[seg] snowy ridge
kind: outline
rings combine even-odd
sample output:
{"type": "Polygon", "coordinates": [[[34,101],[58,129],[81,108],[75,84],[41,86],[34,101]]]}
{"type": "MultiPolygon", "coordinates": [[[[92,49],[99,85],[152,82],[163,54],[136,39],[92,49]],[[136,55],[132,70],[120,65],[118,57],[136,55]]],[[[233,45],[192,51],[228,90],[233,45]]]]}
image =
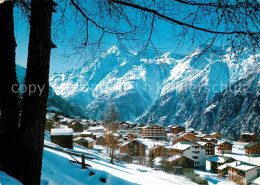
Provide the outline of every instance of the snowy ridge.
{"type": "Polygon", "coordinates": [[[186,56],[168,52],[158,58],[154,51],[148,51],[148,57],[143,54],[137,55],[133,52],[129,52],[124,49],[114,46],[99,57],[90,65],[84,65],[80,68],[71,70],[63,74],[59,73],[50,77],[50,84],[56,93],[84,109],[89,118],[98,119],[103,119],[104,112],[106,112],[111,104],[114,104],[120,120],[147,122],[152,114],[155,122],[162,125],[177,124],[183,124],[190,125],[196,115],[200,113],[206,107],[216,93],[224,91],[227,86],[234,83],[243,78],[253,69],[259,61],[259,55],[255,55],[247,50],[243,51],[242,57],[237,60],[235,56],[231,54],[229,50],[221,48],[213,54],[207,53],[200,55],[202,51],[199,48],[192,53],[186,56]]]}

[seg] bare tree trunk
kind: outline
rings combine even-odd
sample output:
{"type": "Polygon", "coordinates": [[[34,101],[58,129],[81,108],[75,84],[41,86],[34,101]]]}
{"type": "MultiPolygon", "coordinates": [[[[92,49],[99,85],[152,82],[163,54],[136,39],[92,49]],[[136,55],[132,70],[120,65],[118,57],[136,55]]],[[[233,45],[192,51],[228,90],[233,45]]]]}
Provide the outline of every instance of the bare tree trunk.
{"type": "Polygon", "coordinates": [[[1,58],[0,63],[0,82],[1,86],[0,95],[0,167],[1,165],[4,171],[13,176],[16,176],[16,170],[13,159],[15,155],[15,141],[18,140],[17,135],[18,124],[19,116],[19,110],[18,93],[14,92],[18,90],[18,84],[16,76],[15,63],[15,55],[16,43],[14,34],[14,30],[13,9],[14,5],[13,1],[6,1],[0,4],[0,23],[1,27],[0,32],[0,54],[1,58]]]}
{"type": "Polygon", "coordinates": [[[21,120],[21,138],[23,139],[20,144],[21,153],[21,157],[19,166],[21,167],[19,180],[26,185],[35,185],[40,184],[41,171],[42,165],[42,156],[43,152],[44,132],[47,108],[47,102],[49,86],[49,77],[50,55],[53,45],[51,41],[51,30],[52,14],[54,2],[51,0],[31,0],[31,10],[30,31],[28,55],[28,60],[25,83],[28,88],[31,87],[37,91],[31,93],[28,91],[24,93],[23,100],[21,120]]]}

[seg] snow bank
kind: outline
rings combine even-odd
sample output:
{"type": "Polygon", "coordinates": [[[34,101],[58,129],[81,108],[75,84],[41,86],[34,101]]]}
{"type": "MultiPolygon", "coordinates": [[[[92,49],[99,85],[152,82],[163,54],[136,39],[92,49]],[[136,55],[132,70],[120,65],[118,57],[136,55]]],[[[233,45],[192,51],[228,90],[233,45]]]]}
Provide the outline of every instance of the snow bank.
{"type": "Polygon", "coordinates": [[[21,185],[23,184],[19,182],[19,181],[8,175],[4,172],[2,171],[0,171],[0,184],[3,185],[21,185]]]}

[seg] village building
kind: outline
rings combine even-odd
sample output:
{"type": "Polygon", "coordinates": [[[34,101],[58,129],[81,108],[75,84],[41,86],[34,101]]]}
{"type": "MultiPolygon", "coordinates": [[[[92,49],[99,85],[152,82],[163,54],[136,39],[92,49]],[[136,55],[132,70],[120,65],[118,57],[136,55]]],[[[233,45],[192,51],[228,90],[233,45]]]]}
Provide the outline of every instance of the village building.
{"type": "Polygon", "coordinates": [[[199,144],[205,147],[206,151],[206,155],[207,159],[209,157],[215,156],[215,150],[216,144],[209,142],[198,142],[199,144]]]}
{"type": "Polygon", "coordinates": [[[74,131],[75,132],[83,132],[84,128],[83,129],[83,124],[82,124],[79,122],[73,121],[75,122],[72,122],[68,124],[68,128],[72,128],[74,131]]]}
{"type": "Polygon", "coordinates": [[[176,127],[173,125],[168,125],[167,128],[167,133],[172,133],[173,131],[173,127],[176,127]]]}
{"type": "Polygon", "coordinates": [[[166,128],[160,125],[152,125],[150,126],[146,126],[142,128],[142,136],[143,138],[156,139],[166,139],[167,137],[167,133],[165,129],[166,128]]]}
{"type": "Polygon", "coordinates": [[[206,170],[210,171],[214,173],[217,173],[218,169],[218,167],[222,166],[223,164],[232,162],[235,160],[230,157],[220,156],[214,156],[212,157],[207,159],[206,162],[206,170]]]}
{"type": "Polygon", "coordinates": [[[251,156],[260,156],[260,143],[250,143],[246,145],[245,146],[245,151],[246,155],[251,156]]]}
{"type": "Polygon", "coordinates": [[[206,161],[206,152],[205,147],[202,146],[197,143],[187,142],[180,142],[172,146],[170,150],[170,154],[176,155],[176,154],[185,156],[193,160],[194,160],[194,167],[196,168],[205,169],[206,161]]]}
{"type": "Polygon", "coordinates": [[[89,137],[83,137],[85,138],[81,137],[76,137],[78,138],[74,138],[73,141],[75,143],[84,147],[89,148],[93,148],[95,140],[89,137]]]}
{"type": "Polygon", "coordinates": [[[214,132],[210,134],[210,138],[221,139],[222,138],[222,134],[218,132],[214,132]]]}
{"type": "Polygon", "coordinates": [[[219,140],[215,138],[202,138],[201,141],[204,142],[210,142],[216,144],[217,144],[219,140]]]}
{"type": "Polygon", "coordinates": [[[51,129],[51,135],[50,133],[51,142],[52,142],[64,148],[67,148],[72,149],[73,147],[73,131],[74,133],[73,129],[69,128],[53,128],[55,129],[51,129]]]}
{"type": "Polygon", "coordinates": [[[176,127],[172,127],[172,133],[174,134],[178,134],[182,132],[185,132],[185,128],[181,126],[174,126],[176,127]]]}
{"type": "Polygon", "coordinates": [[[127,136],[129,139],[133,139],[132,140],[137,138],[135,135],[131,134],[127,134],[127,136]]]}
{"type": "Polygon", "coordinates": [[[92,126],[88,128],[87,131],[93,133],[100,133],[104,134],[105,129],[106,128],[102,126],[98,126],[94,127],[92,126]]]}
{"type": "Polygon", "coordinates": [[[238,141],[243,142],[249,142],[247,143],[254,142],[258,142],[258,134],[256,133],[242,133],[241,135],[241,139],[238,141]]]}
{"type": "Polygon", "coordinates": [[[179,142],[182,141],[191,142],[191,141],[183,136],[177,136],[179,137],[174,137],[172,141],[171,140],[172,145],[174,145],[179,142]]]}
{"type": "Polygon", "coordinates": [[[228,169],[228,179],[238,184],[245,185],[249,184],[252,180],[256,179],[260,174],[260,167],[255,165],[244,162],[239,161],[235,161],[231,163],[227,163],[228,169]]]}
{"type": "Polygon", "coordinates": [[[89,137],[95,140],[96,140],[96,135],[91,132],[89,132],[86,130],[80,133],[75,133],[73,134],[73,138],[82,137],[89,137]]]}
{"type": "Polygon", "coordinates": [[[223,154],[226,153],[224,154],[228,154],[232,153],[232,146],[234,145],[227,141],[223,141],[218,145],[217,149],[219,153],[223,154]]]}
{"type": "Polygon", "coordinates": [[[100,145],[104,145],[102,146],[106,145],[106,140],[104,136],[100,135],[101,136],[97,136],[96,139],[96,144],[100,145]]]}
{"type": "Polygon", "coordinates": [[[156,146],[149,149],[149,157],[151,158],[155,158],[159,156],[166,156],[168,152],[166,147],[162,146],[156,146]]]}
{"type": "Polygon", "coordinates": [[[137,140],[133,140],[128,142],[123,143],[119,146],[120,148],[120,153],[126,153],[130,155],[131,156],[145,156],[145,153],[146,145],[145,145],[139,141],[137,140]]]}
{"type": "Polygon", "coordinates": [[[191,159],[182,155],[175,155],[171,157],[166,160],[168,161],[172,164],[171,165],[176,167],[177,168],[185,169],[188,168],[194,168],[194,160],[191,159]]]}
{"type": "Polygon", "coordinates": [[[197,140],[197,138],[194,134],[190,133],[184,133],[180,135],[180,136],[185,138],[192,142],[196,142],[197,140]]]}
{"type": "Polygon", "coordinates": [[[205,139],[211,138],[209,134],[198,134],[200,135],[196,135],[197,140],[199,141],[203,141],[205,139]]]}

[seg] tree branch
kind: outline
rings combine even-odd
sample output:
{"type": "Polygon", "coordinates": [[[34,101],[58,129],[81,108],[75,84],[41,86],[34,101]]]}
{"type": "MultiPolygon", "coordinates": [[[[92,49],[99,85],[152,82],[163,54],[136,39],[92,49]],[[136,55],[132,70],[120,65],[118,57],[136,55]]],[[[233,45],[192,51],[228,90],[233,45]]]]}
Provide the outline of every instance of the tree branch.
{"type": "Polygon", "coordinates": [[[224,31],[220,31],[212,30],[196,26],[174,19],[158,12],[157,10],[148,8],[135,4],[123,1],[117,0],[110,0],[110,2],[117,4],[123,5],[126,6],[143,11],[147,12],[152,13],[161,18],[171,22],[179,25],[184,26],[195,29],[201,31],[214,34],[220,34],[224,35],[239,34],[248,35],[252,36],[253,35],[260,34],[260,32],[249,32],[243,31],[241,30],[228,32],[224,31]]]}

